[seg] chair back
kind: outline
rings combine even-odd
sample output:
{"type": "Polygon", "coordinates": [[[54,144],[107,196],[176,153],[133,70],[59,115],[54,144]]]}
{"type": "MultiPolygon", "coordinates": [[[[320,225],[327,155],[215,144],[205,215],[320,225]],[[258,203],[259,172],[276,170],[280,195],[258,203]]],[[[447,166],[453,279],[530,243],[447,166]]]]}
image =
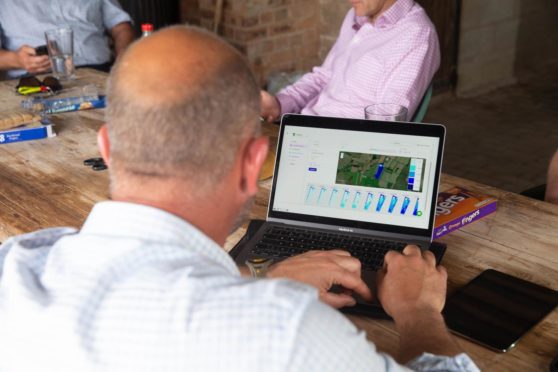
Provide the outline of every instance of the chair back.
{"type": "Polygon", "coordinates": [[[432,94],[433,88],[432,84],[430,84],[425,93],[411,121],[415,123],[421,123],[424,118],[428,109],[432,94]]]}

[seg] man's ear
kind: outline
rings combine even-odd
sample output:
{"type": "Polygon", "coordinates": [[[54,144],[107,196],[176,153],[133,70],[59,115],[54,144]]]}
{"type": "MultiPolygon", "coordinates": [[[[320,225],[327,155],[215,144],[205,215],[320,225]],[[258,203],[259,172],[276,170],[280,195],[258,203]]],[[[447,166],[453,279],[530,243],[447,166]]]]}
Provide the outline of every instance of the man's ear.
{"type": "Polygon", "coordinates": [[[260,172],[267,155],[269,147],[269,141],[267,137],[262,136],[262,137],[253,138],[248,141],[243,152],[241,172],[241,190],[249,195],[247,196],[254,196],[258,191],[258,181],[260,172]]]}
{"type": "Polygon", "coordinates": [[[108,129],[106,124],[103,124],[99,130],[98,133],[97,137],[98,147],[101,155],[106,164],[109,165],[110,161],[110,144],[108,136],[108,129]]]}

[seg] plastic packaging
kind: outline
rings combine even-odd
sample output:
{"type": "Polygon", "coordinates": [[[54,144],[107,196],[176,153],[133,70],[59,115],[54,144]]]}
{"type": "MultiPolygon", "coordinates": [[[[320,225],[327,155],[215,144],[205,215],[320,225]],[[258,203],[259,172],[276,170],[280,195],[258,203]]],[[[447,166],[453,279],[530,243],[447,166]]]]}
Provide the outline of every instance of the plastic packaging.
{"type": "Polygon", "coordinates": [[[76,96],[64,97],[43,98],[39,97],[26,99],[21,102],[21,107],[25,109],[30,110],[41,115],[48,114],[81,110],[91,108],[99,108],[104,107],[104,96],[99,96],[97,88],[95,85],[85,85],[81,90],[81,94],[76,96]]]}

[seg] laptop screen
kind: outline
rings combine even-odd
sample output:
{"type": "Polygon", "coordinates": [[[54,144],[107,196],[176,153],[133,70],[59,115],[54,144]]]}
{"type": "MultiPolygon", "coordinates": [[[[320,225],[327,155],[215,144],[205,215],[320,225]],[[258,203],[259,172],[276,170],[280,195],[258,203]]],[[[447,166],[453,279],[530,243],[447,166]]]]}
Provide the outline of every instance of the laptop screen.
{"type": "MultiPolygon", "coordinates": [[[[417,130],[425,125],[358,121],[347,119],[323,119],[323,126],[298,123],[303,117],[294,115],[283,122],[278,152],[270,215],[279,214],[306,216],[313,222],[332,223],[344,221],[341,225],[369,228],[397,231],[407,228],[409,233],[418,230],[429,231],[432,227],[435,197],[437,191],[443,135],[417,130]],[[336,128],[335,122],[346,127],[336,128]],[[399,228],[393,230],[387,226],[399,228]]],[[[314,124],[321,118],[314,118],[314,124]]]]}

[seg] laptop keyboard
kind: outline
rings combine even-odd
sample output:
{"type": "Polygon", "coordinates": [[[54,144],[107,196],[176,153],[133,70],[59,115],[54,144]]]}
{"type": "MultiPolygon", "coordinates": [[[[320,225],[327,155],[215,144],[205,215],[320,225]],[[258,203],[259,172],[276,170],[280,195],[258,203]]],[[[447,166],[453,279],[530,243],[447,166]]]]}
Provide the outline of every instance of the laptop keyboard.
{"type": "Polygon", "coordinates": [[[282,259],[311,250],[322,250],[341,249],[350,252],[352,256],[358,258],[361,262],[363,269],[372,270],[376,270],[382,267],[384,255],[390,250],[402,251],[406,244],[404,243],[338,233],[308,230],[289,227],[268,226],[261,239],[254,247],[251,252],[254,254],[269,257],[276,259],[282,259]]]}

